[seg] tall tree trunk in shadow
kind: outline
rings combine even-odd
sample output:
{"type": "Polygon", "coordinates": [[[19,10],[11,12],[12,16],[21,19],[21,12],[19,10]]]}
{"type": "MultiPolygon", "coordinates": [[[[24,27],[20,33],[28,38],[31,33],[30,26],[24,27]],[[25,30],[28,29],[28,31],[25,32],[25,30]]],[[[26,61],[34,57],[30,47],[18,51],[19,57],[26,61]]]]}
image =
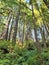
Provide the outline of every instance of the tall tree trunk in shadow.
{"type": "Polygon", "coordinates": [[[20,9],[19,9],[17,14],[14,26],[14,29],[12,41],[13,45],[15,45],[16,41],[17,32],[18,26],[18,22],[20,13],[20,9]]]}
{"type": "Polygon", "coordinates": [[[10,42],[11,33],[14,20],[12,15],[12,20],[9,27],[8,35],[8,39],[10,42]]]}
{"type": "Polygon", "coordinates": [[[47,24],[46,26],[45,22],[43,22],[44,25],[48,35],[49,37],[49,32],[47,28],[47,24]]]}
{"type": "Polygon", "coordinates": [[[18,22],[20,14],[21,7],[21,0],[20,0],[19,4],[20,2],[20,5],[18,7],[18,11],[16,15],[16,18],[14,26],[14,30],[12,40],[13,45],[15,46],[16,42],[17,31],[18,27],[18,22]]]}
{"type": "Polygon", "coordinates": [[[46,41],[45,36],[45,32],[43,27],[43,30],[41,26],[40,28],[39,26],[42,38],[42,43],[44,44],[44,48],[46,48],[46,46],[45,39],[46,41]]]}
{"type": "Polygon", "coordinates": [[[48,24],[45,24],[47,31],[49,37],[49,22],[46,23],[48,24]]]}
{"type": "Polygon", "coordinates": [[[11,14],[10,14],[7,21],[8,21],[8,22],[5,34],[4,38],[6,41],[8,37],[8,33],[10,22],[11,18],[11,14]]]}
{"type": "Polygon", "coordinates": [[[43,34],[43,40],[44,48],[46,48],[46,43],[45,42],[46,40],[45,35],[44,26],[43,28],[43,32],[42,30],[43,34]]]}
{"type": "Polygon", "coordinates": [[[37,49],[40,54],[41,51],[41,46],[38,41],[37,36],[36,25],[36,19],[34,15],[33,7],[33,3],[32,6],[32,19],[33,17],[32,21],[33,19],[34,31],[36,43],[35,44],[37,49]]]}
{"type": "Polygon", "coordinates": [[[23,29],[22,40],[22,45],[23,47],[24,36],[25,24],[23,24],[23,29]]]}

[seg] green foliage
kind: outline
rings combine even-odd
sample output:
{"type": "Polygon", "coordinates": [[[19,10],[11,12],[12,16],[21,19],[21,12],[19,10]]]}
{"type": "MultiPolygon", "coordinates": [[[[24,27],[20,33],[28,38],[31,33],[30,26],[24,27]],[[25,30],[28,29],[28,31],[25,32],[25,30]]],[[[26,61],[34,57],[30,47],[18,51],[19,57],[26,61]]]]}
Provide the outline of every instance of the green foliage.
{"type": "MultiPolygon", "coordinates": [[[[0,52],[0,65],[42,65],[41,61],[40,60],[39,53],[38,55],[37,50],[29,50],[25,48],[20,48],[19,46],[15,46],[13,52],[6,54],[2,54],[4,53],[0,52]]],[[[41,54],[41,58],[45,59],[44,60],[45,65],[49,65],[49,53],[48,49],[43,49],[42,53],[41,54]]],[[[4,47],[3,45],[2,47],[4,47]]],[[[4,42],[5,44],[5,41],[4,42]]],[[[7,42],[7,41],[6,40],[6,42],[7,42]]],[[[3,42],[2,41],[2,43],[3,43],[3,42]]],[[[7,44],[7,46],[8,46],[8,45],[7,44]]],[[[6,46],[5,45],[5,47],[6,47],[6,46]]]]}
{"type": "Polygon", "coordinates": [[[12,52],[12,51],[14,47],[12,46],[12,43],[8,41],[5,41],[5,40],[0,40],[0,51],[2,53],[5,51],[3,49],[6,49],[7,51],[12,52]],[[4,48],[2,49],[2,48],[4,48]]]}
{"type": "MultiPolygon", "coordinates": [[[[25,0],[0,0],[0,34],[1,34],[3,30],[4,33],[4,28],[6,27],[3,27],[7,24],[9,15],[10,14],[14,17],[12,18],[11,19],[10,23],[11,23],[12,19],[14,23],[15,22],[15,18],[18,18],[16,17],[18,13],[19,8],[20,9],[20,13],[19,18],[20,23],[19,23],[20,25],[21,23],[20,28],[22,24],[22,26],[22,28],[24,24],[24,39],[26,36],[25,34],[28,32],[26,32],[27,30],[27,26],[28,26],[31,28],[29,29],[35,29],[36,27],[36,31],[34,32],[37,32],[37,29],[40,27],[45,29],[43,30],[46,30],[47,27],[47,31],[44,31],[45,32],[49,31],[49,24],[48,26],[49,18],[49,11],[47,7],[46,8],[47,3],[46,5],[42,2],[45,0],[29,0],[29,2],[28,4],[25,0]],[[32,9],[31,5],[33,5],[33,12],[32,14],[32,9]],[[29,22],[30,24],[30,26],[28,24],[29,22]],[[43,26],[41,25],[44,25],[44,28],[43,26]],[[35,26],[34,24],[35,21],[35,26]],[[21,3],[19,2],[21,1],[21,3]],[[46,26],[46,28],[45,27],[46,26]]],[[[21,44],[19,47],[16,43],[14,47],[11,42],[3,40],[0,40],[0,61],[0,65],[49,65],[49,47],[48,49],[49,45],[49,42],[46,42],[47,46],[46,50],[43,46],[42,49],[43,49],[40,55],[39,53],[38,53],[36,49],[34,44],[36,44],[31,40],[25,40],[24,43],[24,47],[22,48],[21,44]],[[5,54],[4,54],[2,49],[1,48],[6,49],[10,52],[5,54]],[[41,59],[43,59],[42,63],[41,60],[41,59]]],[[[12,35],[14,31],[13,30],[15,29],[12,28],[11,35],[11,37],[14,36],[12,35]]],[[[46,36],[46,32],[45,35],[46,39],[48,35],[48,32],[46,36]]],[[[41,47],[43,43],[44,44],[43,42],[39,42],[41,45],[41,47]]],[[[38,33],[41,33],[41,38],[42,36],[42,31],[38,33]]],[[[8,33],[10,29],[10,25],[9,24],[9,28],[8,33]]],[[[18,30],[20,33],[21,34],[23,34],[20,32],[23,32],[18,30]]],[[[49,0],[46,0],[48,4],[49,0]]],[[[22,35],[19,36],[21,37],[22,35]]],[[[21,30],[21,28],[19,29],[21,30]]],[[[29,36],[29,33],[28,34],[29,36]]]]}

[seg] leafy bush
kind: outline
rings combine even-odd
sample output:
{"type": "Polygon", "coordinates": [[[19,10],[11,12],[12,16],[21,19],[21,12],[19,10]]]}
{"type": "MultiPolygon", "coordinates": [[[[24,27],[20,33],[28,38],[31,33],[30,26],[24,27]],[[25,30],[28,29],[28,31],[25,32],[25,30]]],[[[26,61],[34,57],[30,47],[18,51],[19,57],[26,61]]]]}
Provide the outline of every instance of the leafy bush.
{"type": "Polygon", "coordinates": [[[0,40],[0,48],[8,48],[8,46],[12,45],[12,43],[8,41],[2,40],[0,40]]]}
{"type": "Polygon", "coordinates": [[[49,48],[43,49],[42,54],[41,52],[40,56],[36,49],[32,50],[28,50],[27,48],[21,48],[17,45],[14,46],[13,49],[12,48],[11,45],[12,47],[11,43],[6,42],[8,41],[3,41],[1,42],[0,40],[1,44],[0,42],[0,47],[1,47],[12,49],[12,51],[13,52],[11,52],[7,54],[3,54],[1,50],[0,51],[0,65],[43,65],[44,62],[46,64],[44,65],[49,65],[49,48]],[[41,58],[44,60],[42,64],[41,59],[41,58]]]}

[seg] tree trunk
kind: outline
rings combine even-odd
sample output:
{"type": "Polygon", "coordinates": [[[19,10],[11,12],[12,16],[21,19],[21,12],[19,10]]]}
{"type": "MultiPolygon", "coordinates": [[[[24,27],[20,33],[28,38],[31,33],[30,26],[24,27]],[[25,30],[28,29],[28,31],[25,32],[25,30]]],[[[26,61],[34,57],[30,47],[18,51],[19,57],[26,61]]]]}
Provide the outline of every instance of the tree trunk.
{"type": "Polygon", "coordinates": [[[37,36],[36,26],[35,22],[36,24],[36,22],[33,9],[33,4],[32,7],[32,13],[33,21],[34,29],[35,37],[36,43],[35,44],[37,49],[40,54],[41,51],[41,46],[38,41],[37,36]]]}
{"type": "Polygon", "coordinates": [[[12,26],[9,27],[8,36],[8,40],[10,41],[11,34],[13,22],[14,22],[13,19],[13,15],[12,18],[12,22],[9,24],[12,26]]]}
{"type": "Polygon", "coordinates": [[[6,41],[8,37],[8,33],[10,22],[11,18],[11,14],[10,13],[8,20],[8,22],[5,35],[4,38],[6,41]]]}
{"type": "Polygon", "coordinates": [[[16,19],[14,26],[14,29],[12,41],[13,45],[15,45],[16,41],[17,32],[18,24],[19,17],[20,13],[20,9],[17,14],[16,19]]]}
{"type": "Polygon", "coordinates": [[[24,29],[25,25],[24,23],[23,25],[23,29],[22,40],[22,45],[23,47],[24,35],[24,31],[25,27],[24,29]]]}
{"type": "Polygon", "coordinates": [[[46,48],[46,45],[45,40],[46,42],[45,35],[45,34],[44,27],[42,33],[43,31],[43,40],[44,48],[46,48]]]}
{"type": "Polygon", "coordinates": [[[46,48],[46,44],[45,41],[46,41],[45,37],[45,33],[44,28],[43,30],[41,26],[40,29],[40,30],[42,38],[42,43],[44,44],[44,48],[46,48]]]}
{"type": "Polygon", "coordinates": [[[18,22],[20,14],[21,7],[21,0],[20,1],[20,3],[19,1],[20,5],[18,7],[18,11],[16,17],[14,29],[12,41],[13,45],[17,44],[16,43],[16,39],[18,26],[18,22]]]}

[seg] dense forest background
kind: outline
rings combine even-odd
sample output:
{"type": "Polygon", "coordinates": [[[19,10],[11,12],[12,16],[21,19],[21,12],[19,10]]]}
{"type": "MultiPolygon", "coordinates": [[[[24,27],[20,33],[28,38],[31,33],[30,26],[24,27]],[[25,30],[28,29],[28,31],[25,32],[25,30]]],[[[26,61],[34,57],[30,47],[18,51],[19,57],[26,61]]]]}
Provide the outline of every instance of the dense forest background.
{"type": "Polygon", "coordinates": [[[49,65],[49,0],[0,0],[0,65],[49,65]]]}

